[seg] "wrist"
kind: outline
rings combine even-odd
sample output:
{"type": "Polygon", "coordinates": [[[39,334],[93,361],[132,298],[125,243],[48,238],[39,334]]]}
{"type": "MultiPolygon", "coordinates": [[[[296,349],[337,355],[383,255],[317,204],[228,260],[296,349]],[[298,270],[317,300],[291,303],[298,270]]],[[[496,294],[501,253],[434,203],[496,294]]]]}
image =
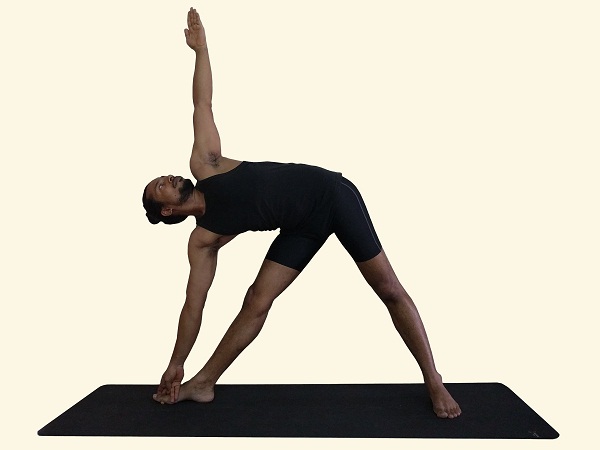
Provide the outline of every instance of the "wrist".
{"type": "Polygon", "coordinates": [[[185,360],[183,360],[179,358],[172,357],[168,364],[169,368],[182,367],[184,366],[185,360]]]}

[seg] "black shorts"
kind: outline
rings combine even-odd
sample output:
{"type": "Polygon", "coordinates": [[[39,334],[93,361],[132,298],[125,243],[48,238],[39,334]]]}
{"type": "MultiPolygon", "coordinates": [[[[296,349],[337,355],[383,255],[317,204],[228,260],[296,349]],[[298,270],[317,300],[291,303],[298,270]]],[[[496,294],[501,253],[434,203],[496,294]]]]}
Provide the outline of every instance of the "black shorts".
{"type": "Polygon", "coordinates": [[[329,235],[333,233],[356,262],[362,262],[371,259],[379,254],[382,248],[370,218],[365,204],[360,193],[353,183],[342,177],[336,191],[333,208],[333,214],[330,234],[320,239],[290,232],[281,232],[273,242],[267,254],[266,259],[270,260],[297,270],[302,271],[326,241],[329,235]]]}

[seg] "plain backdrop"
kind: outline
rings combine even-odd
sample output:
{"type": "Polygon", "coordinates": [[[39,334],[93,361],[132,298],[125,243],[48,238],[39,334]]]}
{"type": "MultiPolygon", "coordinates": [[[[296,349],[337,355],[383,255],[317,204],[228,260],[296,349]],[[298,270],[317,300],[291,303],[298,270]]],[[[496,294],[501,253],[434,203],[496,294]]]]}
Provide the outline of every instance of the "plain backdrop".
{"type": "MultiPolygon", "coordinates": [[[[503,382],[561,433],[560,439],[542,444],[550,448],[589,448],[597,418],[598,390],[596,386],[599,224],[599,8],[594,1],[273,1],[205,1],[195,4],[206,26],[214,78],[214,114],[221,134],[223,154],[238,159],[312,163],[342,172],[361,189],[380,237],[400,279],[417,304],[427,328],[439,371],[447,382],[503,382]]],[[[140,204],[143,186],[154,177],[171,173],[190,177],[188,162],[192,141],[191,85],[194,56],[183,40],[189,2],[34,0],[3,5],[0,20],[1,71],[0,96],[1,199],[2,380],[1,440],[22,448],[218,448],[364,448],[480,448],[482,441],[392,440],[37,438],[36,431],[102,384],[157,384],[170,356],[188,273],[186,246],[193,220],[172,227],[149,225],[140,204]]],[[[421,383],[416,364],[393,329],[389,316],[333,236],[297,281],[276,301],[262,334],[221,378],[221,383],[421,383]]],[[[275,233],[246,233],[222,249],[216,278],[210,293],[200,337],[185,367],[188,376],[199,370],[234,317],[275,233]]],[[[531,441],[485,441],[486,448],[540,448],[531,441]]]]}

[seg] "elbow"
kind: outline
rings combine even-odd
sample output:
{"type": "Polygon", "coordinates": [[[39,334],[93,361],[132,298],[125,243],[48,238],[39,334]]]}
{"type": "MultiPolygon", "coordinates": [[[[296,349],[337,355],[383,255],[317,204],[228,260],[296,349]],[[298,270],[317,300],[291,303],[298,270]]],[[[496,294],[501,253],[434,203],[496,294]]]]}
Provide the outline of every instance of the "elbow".
{"type": "Polygon", "coordinates": [[[196,110],[208,110],[212,111],[212,100],[213,99],[209,98],[197,97],[199,98],[194,98],[193,103],[195,111],[196,110]]]}

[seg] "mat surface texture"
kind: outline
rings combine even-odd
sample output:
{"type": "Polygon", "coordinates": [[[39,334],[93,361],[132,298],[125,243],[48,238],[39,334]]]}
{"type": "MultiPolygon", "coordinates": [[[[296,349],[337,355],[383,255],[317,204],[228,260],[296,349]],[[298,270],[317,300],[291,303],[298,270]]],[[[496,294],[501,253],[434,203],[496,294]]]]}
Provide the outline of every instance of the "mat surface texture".
{"type": "Polygon", "coordinates": [[[172,405],[162,405],[152,400],[156,385],[105,385],[96,390],[38,431],[39,436],[124,436],[245,437],[398,438],[556,439],[559,434],[514,393],[501,383],[448,383],[447,388],[461,406],[463,413],[459,418],[451,420],[437,418],[434,414],[424,384],[391,384],[217,385],[215,391],[216,397],[212,403],[200,404],[188,401],[172,405]]]}

